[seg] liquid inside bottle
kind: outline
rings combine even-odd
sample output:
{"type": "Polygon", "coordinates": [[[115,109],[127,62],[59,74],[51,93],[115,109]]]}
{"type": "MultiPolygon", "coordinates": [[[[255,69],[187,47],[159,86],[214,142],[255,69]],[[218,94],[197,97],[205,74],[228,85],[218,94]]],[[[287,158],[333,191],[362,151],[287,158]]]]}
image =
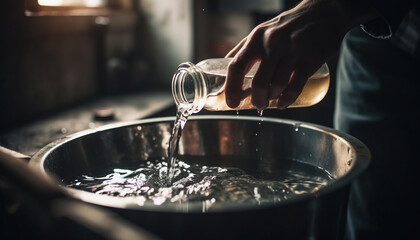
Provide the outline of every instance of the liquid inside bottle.
{"type": "MultiPolygon", "coordinates": [[[[195,65],[190,63],[181,64],[175,74],[172,81],[172,90],[175,101],[178,105],[181,103],[188,103],[193,109],[193,113],[200,111],[202,108],[212,111],[220,111],[250,109],[256,109],[251,100],[251,89],[252,81],[259,67],[259,63],[254,64],[252,68],[245,76],[242,88],[243,92],[249,92],[248,96],[244,98],[236,108],[231,108],[227,106],[225,99],[225,93],[224,91],[228,65],[232,59],[230,58],[216,58],[204,60],[195,65]]],[[[325,96],[328,91],[330,79],[329,69],[327,65],[323,64],[308,80],[296,101],[288,107],[304,107],[311,106],[321,101],[325,96]]],[[[267,108],[276,108],[278,99],[270,100],[267,108]]]]}

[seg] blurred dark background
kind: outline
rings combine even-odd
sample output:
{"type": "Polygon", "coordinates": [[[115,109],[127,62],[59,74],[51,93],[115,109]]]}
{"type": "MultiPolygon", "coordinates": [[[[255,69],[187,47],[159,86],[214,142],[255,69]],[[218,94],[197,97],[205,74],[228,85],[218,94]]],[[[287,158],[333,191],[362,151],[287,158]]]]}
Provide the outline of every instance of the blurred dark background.
{"type": "MultiPolygon", "coordinates": [[[[72,0],[7,0],[1,2],[1,28],[0,113],[0,146],[25,154],[21,157],[27,160],[48,143],[76,132],[115,122],[162,116],[175,116],[176,109],[170,89],[172,76],[178,65],[184,61],[197,62],[208,58],[223,57],[259,23],[265,21],[294,6],[296,1],[288,0],[72,0]]],[[[13,239],[38,233],[38,219],[23,207],[17,208],[10,201],[9,188],[0,179],[0,239],[13,239]]],[[[335,72],[335,58],[328,62],[331,73],[330,89],[324,100],[312,107],[282,110],[266,110],[263,115],[305,121],[331,127],[334,104],[335,72]]],[[[255,110],[240,111],[239,115],[258,115],[255,110]]],[[[234,112],[214,112],[210,114],[238,114],[234,112]]],[[[198,114],[209,114],[204,110],[198,114]]]]}
{"type": "MultiPolygon", "coordinates": [[[[166,101],[171,98],[170,87],[171,78],[178,64],[186,61],[197,62],[207,58],[222,57],[256,25],[273,17],[296,4],[294,0],[234,0],[230,1],[212,0],[27,0],[2,1],[1,13],[2,55],[0,90],[0,132],[6,132],[67,110],[82,106],[99,99],[108,98],[110,103],[114,97],[129,95],[141,96],[143,94],[148,96],[148,106],[152,106],[154,102],[161,102],[163,93],[166,101]]],[[[331,87],[325,99],[315,106],[301,109],[267,110],[265,115],[306,121],[332,127],[332,116],[334,101],[334,90],[335,58],[329,62],[331,74],[331,87]]],[[[158,107],[153,113],[141,117],[175,115],[175,108],[172,102],[158,107]]],[[[245,111],[240,113],[256,115],[255,111],[245,111]]],[[[120,100],[115,98],[115,108],[120,100]]],[[[230,112],[222,114],[237,114],[230,112]]]]}

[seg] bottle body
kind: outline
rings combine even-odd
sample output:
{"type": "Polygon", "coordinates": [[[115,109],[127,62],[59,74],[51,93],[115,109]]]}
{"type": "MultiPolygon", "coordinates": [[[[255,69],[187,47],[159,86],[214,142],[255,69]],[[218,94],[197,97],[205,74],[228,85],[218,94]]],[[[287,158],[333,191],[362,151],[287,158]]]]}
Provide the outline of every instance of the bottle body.
{"type": "MultiPolygon", "coordinates": [[[[224,89],[228,65],[231,59],[227,58],[218,58],[204,60],[195,65],[190,63],[180,65],[172,80],[172,92],[177,106],[181,103],[190,104],[193,109],[192,113],[200,111],[203,108],[212,111],[225,111],[230,110],[253,109],[257,108],[252,103],[250,94],[244,98],[236,108],[232,108],[228,107],[225,101],[225,94],[224,89]],[[184,97],[179,96],[184,95],[184,97]]],[[[329,88],[330,78],[328,67],[325,63],[321,68],[309,78],[297,100],[288,107],[304,107],[311,106],[321,101],[325,96],[329,88]]],[[[246,75],[242,87],[243,91],[250,93],[253,78],[259,66],[257,62],[246,75]]],[[[267,108],[277,108],[277,99],[270,100],[267,108]]]]}

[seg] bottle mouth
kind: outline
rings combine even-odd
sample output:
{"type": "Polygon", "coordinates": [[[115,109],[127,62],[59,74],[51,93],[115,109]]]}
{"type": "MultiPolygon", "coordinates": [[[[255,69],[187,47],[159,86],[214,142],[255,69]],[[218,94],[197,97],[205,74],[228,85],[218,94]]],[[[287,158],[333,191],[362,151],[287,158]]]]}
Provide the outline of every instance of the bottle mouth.
{"type": "Polygon", "coordinates": [[[175,102],[177,106],[181,105],[181,104],[189,108],[191,113],[196,113],[200,111],[204,106],[206,102],[207,98],[206,75],[197,67],[192,63],[186,62],[179,65],[176,71],[173,76],[172,81],[172,94],[175,102]]]}

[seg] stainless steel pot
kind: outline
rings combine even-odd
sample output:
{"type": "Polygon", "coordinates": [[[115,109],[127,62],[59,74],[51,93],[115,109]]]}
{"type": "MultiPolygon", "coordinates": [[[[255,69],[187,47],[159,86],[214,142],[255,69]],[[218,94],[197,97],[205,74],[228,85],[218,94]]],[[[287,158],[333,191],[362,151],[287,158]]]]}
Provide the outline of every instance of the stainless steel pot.
{"type": "MultiPolygon", "coordinates": [[[[325,170],[334,177],[333,181],[313,194],[309,193],[270,205],[260,206],[245,204],[229,204],[217,211],[203,213],[201,204],[192,204],[181,210],[166,206],[139,206],[133,199],[104,196],[65,187],[65,191],[75,198],[111,209],[144,228],[164,238],[211,239],[223,237],[246,238],[317,239],[338,239],[342,236],[350,182],[366,168],[370,160],[369,150],[363,143],[351,136],[329,128],[307,123],[281,119],[239,116],[191,116],[187,123],[180,142],[180,155],[205,156],[203,164],[212,164],[211,159],[230,155],[247,162],[239,164],[246,171],[257,168],[289,168],[296,160],[325,170]]],[[[115,124],[74,134],[49,144],[32,157],[29,163],[43,174],[63,180],[73,179],[82,174],[94,174],[98,169],[118,167],[137,162],[166,157],[168,143],[174,121],[173,117],[165,117],[115,124]]]]}

